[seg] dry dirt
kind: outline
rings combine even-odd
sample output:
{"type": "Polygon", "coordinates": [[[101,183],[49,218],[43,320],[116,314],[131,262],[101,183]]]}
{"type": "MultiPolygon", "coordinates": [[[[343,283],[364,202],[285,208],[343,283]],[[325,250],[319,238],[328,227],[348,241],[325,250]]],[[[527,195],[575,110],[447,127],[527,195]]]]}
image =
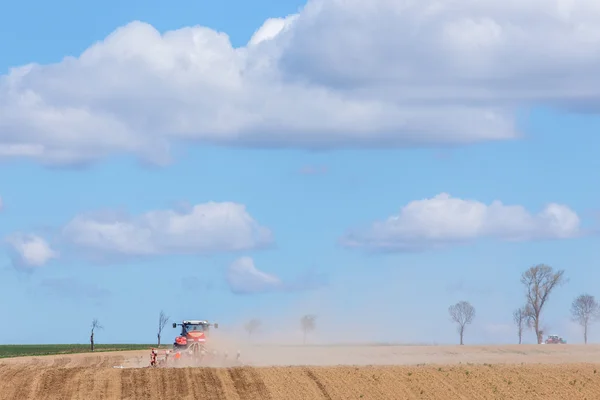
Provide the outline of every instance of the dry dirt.
{"type": "Polygon", "coordinates": [[[445,399],[522,399],[600,399],[600,346],[555,345],[519,346],[465,346],[293,347],[245,348],[242,353],[245,366],[229,368],[147,368],[150,352],[124,352],[19,358],[0,360],[0,399],[261,399],[445,399]]]}

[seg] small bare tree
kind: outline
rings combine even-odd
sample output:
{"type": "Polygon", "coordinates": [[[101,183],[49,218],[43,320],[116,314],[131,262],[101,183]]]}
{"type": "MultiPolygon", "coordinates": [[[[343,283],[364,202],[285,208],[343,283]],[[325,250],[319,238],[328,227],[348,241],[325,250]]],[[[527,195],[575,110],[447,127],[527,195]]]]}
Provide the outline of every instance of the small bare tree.
{"type": "Polygon", "coordinates": [[[301,328],[303,332],[303,342],[305,345],[306,341],[306,337],[308,332],[313,331],[316,327],[316,316],[314,315],[306,315],[301,318],[300,322],[301,324],[301,328]]]}
{"type": "Polygon", "coordinates": [[[588,334],[588,328],[591,323],[600,317],[600,306],[594,296],[587,294],[582,294],[573,300],[571,307],[572,320],[578,323],[583,327],[584,343],[587,344],[588,334]]]}
{"type": "Polygon", "coordinates": [[[564,270],[554,271],[552,267],[542,264],[531,267],[522,274],[521,279],[521,283],[526,287],[526,306],[525,310],[529,328],[533,328],[537,338],[538,344],[542,343],[543,337],[540,331],[540,317],[543,309],[548,300],[549,296],[556,287],[566,282],[564,275],[564,270]]]}
{"type": "Polygon", "coordinates": [[[159,320],[157,336],[157,347],[160,347],[161,341],[161,336],[162,332],[170,317],[165,314],[161,309],[159,316],[159,320]]]}
{"type": "Polygon", "coordinates": [[[473,320],[475,316],[475,309],[469,302],[465,301],[460,301],[454,305],[450,306],[448,310],[450,315],[453,322],[457,323],[457,329],[460,336],[460,345],[463,345],[463,341],[464,333],[466,325],[470,324],[473,320]]]}
{"type": "Polygon", "coordinates": [[[524,328],[524,327],[527,323],[527,318],[526,314],[525,309],[526,308],[522,307],[513,312],[513,320],[517,327],[517,329],[519,344],[522,344],[522,336],[524,328]]]}
{"type": "Polygon", "coordinates": [[[94,351],[94,343],[95,345],[94,339],[94,335],[96,330],[100,330],[104,328],[100,325],[100,324],[97,318],[94,318],[92,322],[91,329],[90,343],[91,345],[91,351],[94,351]]]}
{"type": "Polygon", "coordinates": [[[244,328],[250,337],[258,330],[261,325],[261,321],[255,318],[250,320],[244,325],[244,328]]]}

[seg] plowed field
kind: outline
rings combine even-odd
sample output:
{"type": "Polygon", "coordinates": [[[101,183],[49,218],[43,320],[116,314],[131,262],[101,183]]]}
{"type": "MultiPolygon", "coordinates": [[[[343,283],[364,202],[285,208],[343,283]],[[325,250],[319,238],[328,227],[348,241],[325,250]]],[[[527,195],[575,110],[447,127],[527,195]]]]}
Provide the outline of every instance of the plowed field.
{"type": "Polygon", "coordinates": [[[255,399],[445,399],[522,399],[600,399],[600,363],[593,364],[600,356],[600,346],[564,346],[450,347],[384,347],[328,348],[324,347],[263,349],[266,354],[261,361],[257,348],[249,352],[258,359],[251,365],[229,368],[146,368],[149,352],[127,352],[7,359],[0,362],[0,399],[255,399]],[[269,357],[275,359],[275,353],[279,358],[278,366],[267,366],[269,357]],[[325,366],[328,357],[332,364],[347,364],[325,366]]]}

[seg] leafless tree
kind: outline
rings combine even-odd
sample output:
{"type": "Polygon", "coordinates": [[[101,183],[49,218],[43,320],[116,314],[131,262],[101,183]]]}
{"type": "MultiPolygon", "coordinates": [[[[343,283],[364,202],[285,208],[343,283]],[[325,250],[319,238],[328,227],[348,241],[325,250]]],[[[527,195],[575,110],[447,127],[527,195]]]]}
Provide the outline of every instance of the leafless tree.
{"type": "Polygon", "coordinates": [[[161,336],[162,332],[170,317],[165,314],[161,309],[159,316],[159,320],[157,336],[157,347],[160,347],[161,341],[161,336]]]}
{"type": "Polygon", "coordinates": [[[316,316],[314,315],[306,315],[301,318],[300,323],[301,321],[301,328],[303,332],[303,342],[305,345],[306,341],[306,337],[308,332],[313,331],[316,327],[316,316]]]}
{"type": "Polygon", "coordinates": [[[465,327],[472,322],[475,316],[475,309],[469,302],[465,301],[460,301],[454,305],[450,306],[448,310],[450,315],[453,322],[457,323],[457,329],[460,336],[460,345],[463,345],[463,340],[465,327]]]}
{"type": "Polygon", "coordinates": [[[522,344],[522,336],[524,328],[524,327],[527,323],[527,317],[526,312],[524,307],[521,307],[513,312],[513,320],[517,326],[517,330],[518,334],[519,344],[522,344]]]}
{"type": "Polygon", "coordinates": [[[91,345],[91,351],[94,351],[94,335],[96,330],[100,330],[104,328],[100,325],[100,324],[97,318],[94,318],[92,322],[91,329],[90,343],[91,345]]]}
{"type": "Polygon", "coordinates": [[[250,320],[244,325],[244,329],[245,329],[249,336],[252,336],[261,325],[261,321],[255,318],[250,320]]]}
{"type": "Polygon", "coordinates": [[[540,331],[540,317],[543,309],[548,300],[549,296],[556,287],[566,282],[564,275],[564,270],[559,270],[554,272],[553,268],[544,264],[540,264],[531,267],[522,274],[521,279],[521,283],[526,287],[526,307],[525,309],[528,326],[534,329],[537,339],[539,345],[542,341],[543,337],[540,331]]]}
{"type": "Polygon", "coordinates": [[[600,306],[594,296],[587,294],[582,294],[573,300],[571,307],[572,320],[578,323],[583,327],[584,339],[584,343],[587,344],[588,330],[589,325],[600,317],[600,306]]]}

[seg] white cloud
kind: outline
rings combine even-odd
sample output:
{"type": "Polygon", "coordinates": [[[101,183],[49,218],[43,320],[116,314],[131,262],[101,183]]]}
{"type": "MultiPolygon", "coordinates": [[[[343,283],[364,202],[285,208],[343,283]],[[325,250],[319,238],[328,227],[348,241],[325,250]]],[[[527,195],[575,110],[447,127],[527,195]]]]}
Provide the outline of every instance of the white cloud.
{"type": "Polygon", "coordinates": [[[78,57],[68,57],[55,65],[23,65],[0,77],[0,157],[28,157],[44,163],[76,163],[96,160],[117,153],[129,153],[160,164],[169,160],[169,146],[182,140],[238,146],[285,146],[305,148],[368,147],[399,147],[433,144],[459,144],[519,137],[514,124],[518,108],[533,105],[556,105],[597,111],[599,103],[600,80],[595,73],[600,65],[600,3],[595,0],[418,0],[311,0],[298,15],[270,19],[256,31],[246,47],[233,48],[227,35],[198,25],[161,34],[148,24],[135,21],[118,29],[103,40],[92,45],[78,57]]]}
{"type": "Polygon", "coordinates": [[[233,262],[228,269],[226,278],[229,286],[232,292],[242,294],[249,294],[266,292],[278,290],[283,287],[283,283],[278,277],[271,275],[259,270],[255,267],[253,259],[249,257],[241,257],[233,262]]]}
{"type": "Polygon", "coordinates": [[[600,4],[594,0],[451,0],[442,2],[437,0],[375,0],[368,3],[362,0],[316,0],[310,2],[287,36],[286,51],[281,57],[287,72],[306,79],[350,87],[371,87],[378,84],[389,88],[388,94],[394,98],[430,101],[488,101],[496,104],[517,100],[586,100],[588,95],[598,98],[598,79],[593,72],[600,62],[600,55],[595,51],[600,41],[600,4]],[[567,74],[577,71],[578,75],[567,74]]]}
{"type": "Polygon", "coordinates": [[[249,42],[249,46],[254,46],[266,41],[271,40],[278,36],[282,31],[289,29],[292,24],[297,18],[299,14],[295,14],[285,18],[271,18],[267,19],[259,29],[254,33],[249,42]]]}
{"type": "Polygon", "coordinates": [[[18,268],[29,269],[37,268],[43,266],[51,260],[59,257],[59,253],[51,248],[45,239],[37,235],[16,233],[7,237],[6,241],[9,247],[14,266],[18,268]]]}
{"type": "Polygon", "coordinates": [[[105,255],[142,256],[169,254],[197,254],[249,250],[263,247],[273,243],[273,235],[269,229],[260,225],[247,211],[244,205],[230,202],[197,204],[187,211],[162,210],[151,211],[138,216],[130,217],[122,215],[79,215],[72,220],[62,229],[62,236],[72,245],[83,250],[105,255]]]}
{"type": "Polygon", "coordinates": [[[533,215],[520,205],[505,205],[499,201],[495,201],[488,205],[474,200],[455,198],[443,192],[433,198],[413,201],[402,207],[399,214],[391,216],[385,220],[375,222],[366,230],[350,232],[342,238],[342,244],[351,247],[365,247],[373,250],[402,251],[421,250],[425,248],[472,241],[478,238],[492,238],[510,241],[521,241],[543,239],[560,239],[574,237],[581,234],[580,220],[577,214],[567,206],[553,203],[548,204],[540,213],[533,215]]]}
{"type": "Polygon", "coordinates": [[[239,258],[232,263],[227,270],[226,279],[230,289],[233,293],[240,294],[252,294],[278,291],[283,292],[307,291],[321,288],[327,286],[328,282],[327,277],[314,271],[310,270],[290,281],[284,281],[277,276],[263,272],[256,267],[254,262],[251,257],[244,256],[239,258]]]}

